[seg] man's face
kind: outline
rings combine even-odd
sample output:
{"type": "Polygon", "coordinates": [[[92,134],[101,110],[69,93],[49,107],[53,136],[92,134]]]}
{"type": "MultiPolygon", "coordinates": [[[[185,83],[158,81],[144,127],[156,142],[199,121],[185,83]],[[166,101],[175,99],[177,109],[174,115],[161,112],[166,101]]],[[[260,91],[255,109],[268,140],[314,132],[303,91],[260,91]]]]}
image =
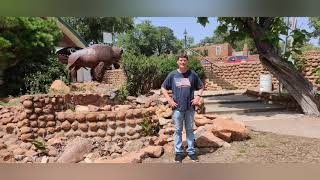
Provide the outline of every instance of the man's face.
{"type": "Polygon", "coordinates": [[[178,67],[183,69],[187,67],[186,66],[188,62],[189,61],[185,58],[182,58],[180,57],[177,62],[178,66],[178,67]]]}

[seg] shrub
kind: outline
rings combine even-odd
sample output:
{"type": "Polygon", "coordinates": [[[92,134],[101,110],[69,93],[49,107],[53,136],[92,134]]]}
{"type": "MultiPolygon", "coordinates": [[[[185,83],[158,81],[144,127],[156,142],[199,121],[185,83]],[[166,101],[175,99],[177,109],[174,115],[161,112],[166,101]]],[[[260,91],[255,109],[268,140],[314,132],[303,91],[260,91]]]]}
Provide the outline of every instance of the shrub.
{"type": "Polygon", "coordinates": [[[177,69],[177,62],[174,56],[168,56],[166,57],[164,56],[159,58],[161,58],[161,62],[160,60],[159,65],[158,73],[159,73],[158,77],[158,81],[156,85],[155,86],[156,88],[160,88],[161,84],[165,79],[168,74],[169,73],[174,70],[177,69]]]}
{"type": "Polygon", "coordinates": [[[121,101],[119,102],[123,102],[127,99],[128,93],[127,87],[126,83],[122,85],[116,92],[116,100],[121,101]]]}
{"type": "Polygon", "coordinates": [[[38,137],[38,138],[34,140],[30,139],[29,140],[36,148],[36,149],[40,151],[40,155],[48,155],[48,152],[47,143],[44,138],[40,137],[38,137]]]}
{"type": "Polygon", "coordinates": [[[189,60],[187,67],[190,69],[195,71],[198,75],[200,79],[204,79],[205,75],[205,71],[203,67],[200,62],[201,61],[196,60],[192,57],[190,57],[189,60]]]}
{"type": "Polygon", "coordinates": [[[152,87],[153,83],[157,76],[157,65],[154,59],[146,57],[147,56],[139,55],[137,56],[130,52],[126,52],[123,56],[122,60],[123,68],[125,74],[127,78],[127,82],[126,85],[129,95],[135,95],[145,94],[149,92],[149,91],[152,87]]]}
{"type": "MultiPolygon", "coordinates": [[[[127,78],[127,82],[126,85],[129,95],[134,95],[134,96],[147,93],[153,88],[159,88],[166,77],[169,73],[177,68],[176,57],[171,55],[153,56],[148,57],[141,55],[135,55],[131,52],[126,52],[123,57],[122,61],[124,72],[127,78]]],[[[199,76],[202,80],[204,78],[205,74],[204,70],[202,66],[199,61],[195,60],[191,57],[188,63],[188,68],[195,71],[199,76]]]]}
{"type": "Polygon", "coordinates": [[[142,130],[141,135],[144,136],[152,136],[157,135],[160,129],[160,127],[159,122],[152,122],[151,118],[145,115],[144,114],[143,122],[139,123],[138,126],[139,124],[142,128],[142,130]]]}
{"type": "Polygon", "coordinates": [[[59,79],[63,81],[68,84],[67,75],[67,70],[64,64],[60,63],[54,55],[52,55],[44,62],[36,62],[32,64],[25,64],[23,63],[18,65],[12,69],[17,69],[23,71],[25,71],[21,69],[24,64],[24,68],[30,69],[24,74],[18,74],[14,75],[9,72],[12,78],[16,79],[19,83],[15,81],[8,81],[8,85],[10,93],[16,94],[17,92],[34,94],[41,93],[47,93],[50,86],[54,80],[59,79]]]}

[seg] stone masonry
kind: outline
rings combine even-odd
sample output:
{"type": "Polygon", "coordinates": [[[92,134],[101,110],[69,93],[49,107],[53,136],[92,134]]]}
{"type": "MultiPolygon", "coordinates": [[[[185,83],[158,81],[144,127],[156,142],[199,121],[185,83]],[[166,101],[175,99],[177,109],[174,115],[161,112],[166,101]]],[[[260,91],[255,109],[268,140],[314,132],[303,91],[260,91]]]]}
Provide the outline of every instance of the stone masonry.
{"type": "MultiPolygon", "coordinates": [[[[228,64],[224,63],[217,63],[210,65],[204,66],[207,73],[213,72],[218,78],[225,80],[228,84],[229,83],[238,88],[247,89],[253,88],[255,89],[259,88],[260,78],[260,74],[271,74],[259,61],[255,62],[248,62],[228,64]]],[[[301,56],[304,61],[304,65],[301,72],[309,81],[311,83],[320,91],[320,84],[316,83],[320,78],[314,74],[315,69],[320,67],[320,52],[316,51],[309,51],[311,52],[306,52],[301,56]]],[[[278,80],[273,76],[272,81],[273,90],[278,90],[278,80]]]]}
{"type": "MultiPolygon", "coordinates": [[[[7,133],[16,133],[21,140],[25,141],[39,137],[45,137],[50,134],[61,133],[68,137],[78,136],[87,137],[104,137],[109,136],[109,138],[124,137],[131,139],[136,139],[140,137],[140,132],[144,129],[138,124],[143,122],[145,117],[153,117],[155,114],[156,108],[151,106],[145,107],[138,106],[124,109],[119,108],[115,109],[110,106],[115,104],[115,102],[106,95],[91,94],[87,95],[83,94],[71,94],[61,95],[57,94],[55,95],[36,95],[34,96],[28,95],[21,97],[21,102],[22,106],[13,111],[14,110],[9,111],[1,116],[2,127],[4,128],[7,133]],[[92,112],[78,112],[70,110],[77,105],[87,105],[98,99],[101,101],[96,101],[95,104],[100,107],[108,104],[102,111],[92,112]]],[[[154,118],[155,122],[158,119],[154,118]]]]}

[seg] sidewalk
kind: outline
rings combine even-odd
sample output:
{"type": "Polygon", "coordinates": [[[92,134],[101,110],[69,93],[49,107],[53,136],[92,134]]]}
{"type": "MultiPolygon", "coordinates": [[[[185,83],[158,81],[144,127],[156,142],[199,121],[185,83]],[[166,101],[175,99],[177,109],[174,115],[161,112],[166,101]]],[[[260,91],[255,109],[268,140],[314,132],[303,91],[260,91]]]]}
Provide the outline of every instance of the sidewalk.
{"type": "Polygon", "coordinates": [[[255,131],[269,132],[279,134],[285,135],[289,135],[313,138],[320,138],[320,117],[312,117],[302,114],[291,112],[264,112],[262,113],[256,113],[240,114],[242,115],[236,114],[229,114],[228,116],[233,118],[234,120],[242,122],[246,125],[251,129],[255,131]]]}

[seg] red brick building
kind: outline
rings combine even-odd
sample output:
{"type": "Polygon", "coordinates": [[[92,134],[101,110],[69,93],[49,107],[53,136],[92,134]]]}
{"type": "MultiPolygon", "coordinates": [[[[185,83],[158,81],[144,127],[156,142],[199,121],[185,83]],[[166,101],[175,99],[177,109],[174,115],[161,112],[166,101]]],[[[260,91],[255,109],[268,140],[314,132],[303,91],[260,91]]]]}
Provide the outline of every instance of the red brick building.
{"type": "Polygon", "coordinates": [[[215,44],[207,45],[195,48],[192,48],[192,50],[200,54],[199,59],[203,59],[204,58],[209,60],[212,62],[219,61],[223,61],[227,59],[227,57],[232,56],[248,56],[250,57],[247,44],[244,44],[243,51],[235,52],[229,43],[225,43],[223,44],[215,44]]]}

